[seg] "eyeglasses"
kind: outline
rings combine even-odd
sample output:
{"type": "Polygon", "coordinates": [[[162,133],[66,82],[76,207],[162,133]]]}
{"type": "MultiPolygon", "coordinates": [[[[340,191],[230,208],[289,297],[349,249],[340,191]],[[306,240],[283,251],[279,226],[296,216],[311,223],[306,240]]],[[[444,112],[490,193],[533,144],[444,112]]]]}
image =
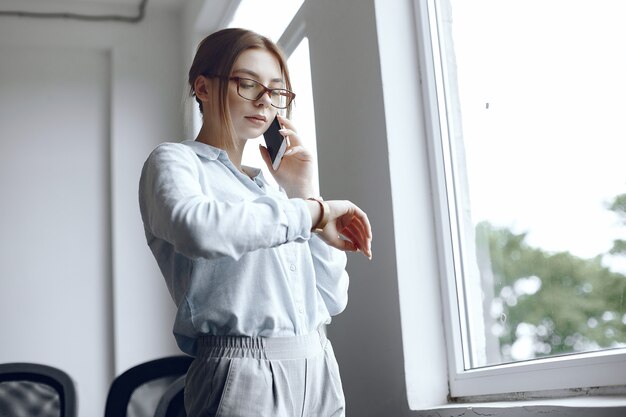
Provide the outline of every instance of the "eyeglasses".
{"type": "Polygon", "coordinates": [[[235,77],[218,77],[221,78],[226,78],[237,83],[237,92],[239,96],[245,99],[253,101],[259,100],[264,94],[268,93],[271,100],[271,105],[276,108],[283,109],[287,108],[296,96],[292,91],[280,88],[269,88],[258,82],[252,79],[233,76],[235,77]]]}

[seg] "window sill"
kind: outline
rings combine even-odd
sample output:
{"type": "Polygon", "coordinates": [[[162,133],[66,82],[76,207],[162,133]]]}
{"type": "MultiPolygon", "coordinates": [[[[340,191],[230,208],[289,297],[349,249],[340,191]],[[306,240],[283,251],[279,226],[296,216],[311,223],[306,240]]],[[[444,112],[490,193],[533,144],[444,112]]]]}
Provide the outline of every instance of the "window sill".
{"type": "Polygon", "coordinates": [[[595,396],[591,397],[561,398],[531,400],[495,401],[456,403],[450,403],[418,411],[419,415],[433,413],[440,417],[454,417],[467,415],[468,410],[477,415],[484,415],[492,417],[514,417],[547,416],[588,417],[592,412],[594,417],[620,417],[626,415],[626,396],[595,396]]]}

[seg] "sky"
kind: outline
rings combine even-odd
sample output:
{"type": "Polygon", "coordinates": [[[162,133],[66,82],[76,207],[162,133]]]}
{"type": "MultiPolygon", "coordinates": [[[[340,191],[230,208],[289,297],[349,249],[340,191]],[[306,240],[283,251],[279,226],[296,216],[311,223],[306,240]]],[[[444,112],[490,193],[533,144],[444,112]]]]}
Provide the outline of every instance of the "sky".
{"type": "MultiPolygon", "coordinates": [[[[626,239],[626,226],[606,207],[613,197],[626,192],[626,124],[626,54],[622,43],[626,36],[622,3],[616,0],[579,1],[575,0],[452,0],[452,34],[456,56],[464,142],[473,222],[487,220],[496,225],[510,227],[516,232],[528,232],[527,242],[550,251],[569,251],[580,257],[591,257],[609,250],[615,238],[626,239]]],[[[614,269],[626,272],[626,265],[622,259],[612,259],[609,265],[614,269]]]]}

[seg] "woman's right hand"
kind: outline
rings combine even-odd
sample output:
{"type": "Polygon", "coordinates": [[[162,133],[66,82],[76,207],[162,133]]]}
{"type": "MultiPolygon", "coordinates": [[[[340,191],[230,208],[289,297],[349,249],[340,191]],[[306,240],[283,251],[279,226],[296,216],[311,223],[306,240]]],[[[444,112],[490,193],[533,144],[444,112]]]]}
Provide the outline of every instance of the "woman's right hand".
{"type": "MultiPolygon", "coordinates": [[[[328,200],[326,202],[330,210],[328,223],[317,235],[325,242],[331,246],[344,251],[361,251],[364,255],[370,259],[372,258],[371,246],[372,234],[370,222],[365,212],[350,201],[342,200],[328,200]]],[[[312,214],[313,221],[320,216],[312,214]]],[[[312,202],[317,206],[320,205],[316,202],[312,202]]]]}

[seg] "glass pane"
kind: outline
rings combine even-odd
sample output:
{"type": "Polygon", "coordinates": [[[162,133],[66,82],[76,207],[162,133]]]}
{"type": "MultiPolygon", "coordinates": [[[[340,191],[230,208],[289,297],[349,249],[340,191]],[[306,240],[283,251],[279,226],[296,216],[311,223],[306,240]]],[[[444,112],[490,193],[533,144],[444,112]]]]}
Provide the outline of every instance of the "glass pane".
{"type": "Polygon", "coordinates": [[[305,37],[300,43],[289,58],[289,66],[293,87],[297,95],[294,102],[292,118],[305,147],[314,155],[314,186],[316,190],[316,194],[319,195],[319,185],[317,161],[315,118],[310,59],[308,38],[305,37]]]}
{"type": "Polygon", "coordinates": [[[257,0],[241,0],[240,4],[231,21],[228,26],[249,29],[267,37],[276,42],[278,41],[304,1],[305,0],[264,0],[260,2],[257,0]]]}
{"type": "Polygon", "coordinates": [[[626,57],[623,44],[626,34],[623,3],[616,0],[577,1],[571,0],[440,0],[437,5],[440,44],[445,83],[448,142],[452,169],[447,174],[454,184],[454,195],[449,195],[459,233],[453,239],[460,254],[464,294],[465,344],[470,352],[468,368],[626,346],[626,170],[623,163],[626,152],[626,102],[626,57]]]}

